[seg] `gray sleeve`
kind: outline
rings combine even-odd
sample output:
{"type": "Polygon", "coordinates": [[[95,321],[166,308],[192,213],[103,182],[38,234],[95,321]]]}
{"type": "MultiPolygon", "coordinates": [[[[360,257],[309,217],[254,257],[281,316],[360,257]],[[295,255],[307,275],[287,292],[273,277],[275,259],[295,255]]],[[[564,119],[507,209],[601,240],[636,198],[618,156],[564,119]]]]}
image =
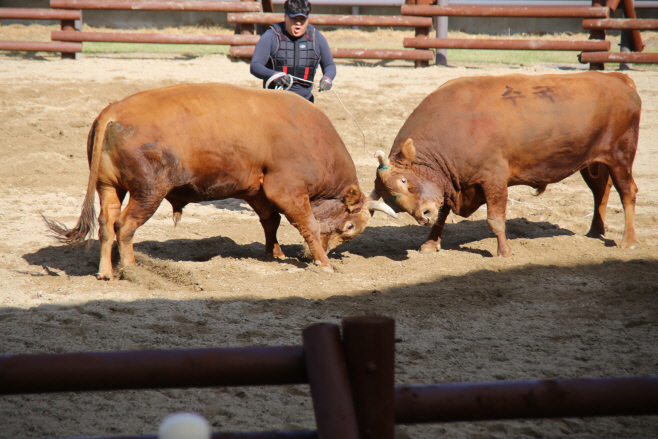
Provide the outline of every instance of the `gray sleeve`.
{"type": "Polygon", "coordinates": [[[266,66],[272,53],[276,50],[277,42],[277,35],[269,28],[261,37],[256,46],[250,65],[250,73],[256,77],[265,80],[267,79],[276,73],[274,70],[270,69],[266,66]]]}
{"type": "Polygon", "coordinates": [[[326,39],[320,32],[316,30],[316,42],[319,54],[321,58],[320,61],[320,65],[322,69],[323,75],[328,77],[333,80],[336,75],[336,66],[333,59],[328,43],[326,39]]]}

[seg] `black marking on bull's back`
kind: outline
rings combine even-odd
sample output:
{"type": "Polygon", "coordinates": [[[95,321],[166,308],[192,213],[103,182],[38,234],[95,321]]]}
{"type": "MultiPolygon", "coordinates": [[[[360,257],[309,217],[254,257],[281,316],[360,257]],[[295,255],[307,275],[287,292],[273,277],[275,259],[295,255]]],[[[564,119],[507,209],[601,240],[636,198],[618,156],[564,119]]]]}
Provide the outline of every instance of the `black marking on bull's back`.
{"type": "Polygon", "coordinates": [[[505,100],[511,100],[515,107],[517,104],[516,100],[526,98],[526,97],[523,93],[519,91],[515,91],[512,87],[506,86],[506,92],[502,94],[502,98],[505,100]]]}
{"type": "MultiPolygon", "coordinates": [[[[557,90],[548,86],[533,86],[532,89],[533,90],[532,94],[536,97],[540,99],[548,99],[551,103],[555,103],[554,97],[558,94],[557,90]]],[[[523,99],[527,97],[523,91],[514,90],[514,88],[509,86],[505,86],[507,90],[500,96],[505,100],[511,100],[515,107],[517,104],[516,99],[523,99]]]]}
{"type": "Polygon", "coordinates": [[[553,96],[553,95],[557,93],[557,91],[547,86],[536,86],[532,89],[537,90],[532,93],[536,95],[541,99],[548,99],[553,103],[555,102],[553,96]]]}

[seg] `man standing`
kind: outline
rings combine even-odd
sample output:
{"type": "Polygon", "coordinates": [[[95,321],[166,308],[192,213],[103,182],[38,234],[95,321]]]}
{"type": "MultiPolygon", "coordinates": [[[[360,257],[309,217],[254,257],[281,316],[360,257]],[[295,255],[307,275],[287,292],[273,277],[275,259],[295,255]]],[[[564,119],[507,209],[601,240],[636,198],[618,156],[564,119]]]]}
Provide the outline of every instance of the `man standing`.
{"type": "Polygon", "coordinates": [[[311,11],[311,4],[306,0],[286,0],[284,4],[285,21],[271,26],[262,36],[255,48],[250,67],[250,72],[255,76],[263,80],[263,87],[270,80],[269,88],[281,87],[286,88],[292,83],[290,90],[313,102],[312,83],[318,64],[322,67],[323,76],[319,85],[319,91],[330,90],[336,73],[336,68],[327,41],[323,35],[308,23],[308,17],[311,11]]]}

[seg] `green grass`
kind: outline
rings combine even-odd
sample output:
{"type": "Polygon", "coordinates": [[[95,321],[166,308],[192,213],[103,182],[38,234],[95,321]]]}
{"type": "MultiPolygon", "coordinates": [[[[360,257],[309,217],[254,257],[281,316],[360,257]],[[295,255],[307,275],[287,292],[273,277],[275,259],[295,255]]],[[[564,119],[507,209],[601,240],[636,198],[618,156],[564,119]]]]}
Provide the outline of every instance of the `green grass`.
{"type": "Polygon", "coordinates": [[[581,52],[569,51],[532,51],[510,50],[483,50],[461,49],[448,49],[447,54],[448,62],[469,63],[487,63],[504,64],[523,65],[537,63],[578,63],[578,54],[581,52]]]}
{"type": "MultiPolygon", "coordinates": [[[[448,63],[482,63],[516,65],[526,65],[536,63],[578,64],[578,52],[572,51],[533,51],[511,50],[484,50],[462,49],[447,49],[448,63]]],[[[200,56],[212,54],[229,55],[229,46],[219,45],[160,44],[130,43],[107,43],[85,42],[83,46],[83,53],[94,54],[104,54],[115,53],[119,54],[132,53],[146,53],[179,54],[200,56]]],[[[376,47],[382,49],[400,49],[400,47],[376,47]]],[[[645,52],[655,52],[657,49],[645,49],[645,52]]]]}

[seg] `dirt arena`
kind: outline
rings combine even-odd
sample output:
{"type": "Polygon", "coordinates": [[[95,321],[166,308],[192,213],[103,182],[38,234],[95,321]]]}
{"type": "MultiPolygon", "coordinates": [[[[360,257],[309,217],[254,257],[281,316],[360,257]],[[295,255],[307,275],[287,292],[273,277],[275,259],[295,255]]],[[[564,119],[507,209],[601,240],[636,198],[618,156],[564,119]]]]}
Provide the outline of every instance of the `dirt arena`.
{"type": "MultiPolygon", "coordinates": [[[[623,230],[623,212],[616,191],[610,195],[606,241],[585,238],[592,214],[592,195],[578,174],[550,187],[538,198],[528,187],[511,188],[507,228],[515,258],[495,258],[496,241],[486,224],[484,207],[466,220],[451,215],[444,233],[443,251],[422,256],[417,251],[429,231],[404,214],[398,221],[377,212],[363,235],[329,254],[335,273],[329,275],[295,257],[280,261],[264,256],[263,232],[255,213],[239,199],[189,205],[174,229],[168,202],[134,235],[139,267],[125,271],[122,281],[103,282],[95,279],[99,258],[97,241],[88,252],[65,248],[47,235],[41,214],[73,227],[78,217],[87,183],[86,138],[93,119],[108,103],[138,91],[177,83],[219,81],[257,88],[261,83],[250,75],[248,65],[219,55],[195,58],[182,56],[97,55],[71,61],[52,56],[19,56],[0,53],[0,231],[0,354],[217,347],[299,345],[303,328],[315,322],[336,322],[349,315],[382,315],[396,318],[396,379],[398,384],[502,380],[657,375],[658,367],[658,71],[640,67],[631,73],[643,102],[640,141],[634,172],[639,191],[637,209],[638,249],[617,249],[623,230]]],[[[208,418],[216,432],[315,428],[308,386],[107,392],[0,397],[0,439],[153,434],[166,413],[193,410],[208,418]]],[[[371,192],[375,173],[374,150],[389,151],[396,133],[417,104],[439,85],[455,77],[523,72],[530,75],[579,71],[573,66],[488,67],[475,65],[413,70],[409,65],[342,63],[339,67],[334,89],[364,129],[366,141],[333,92],[316,94],[316,102],[334,123],[356,163],[362,190],[371,192]]],[[[658,416],[398,426],[397,438],[608,437],[658,437],[658,416]]],[[[302,248],[300,234],[284,220],[278,234],[285,254],[295,256],[302,248]]]]}

